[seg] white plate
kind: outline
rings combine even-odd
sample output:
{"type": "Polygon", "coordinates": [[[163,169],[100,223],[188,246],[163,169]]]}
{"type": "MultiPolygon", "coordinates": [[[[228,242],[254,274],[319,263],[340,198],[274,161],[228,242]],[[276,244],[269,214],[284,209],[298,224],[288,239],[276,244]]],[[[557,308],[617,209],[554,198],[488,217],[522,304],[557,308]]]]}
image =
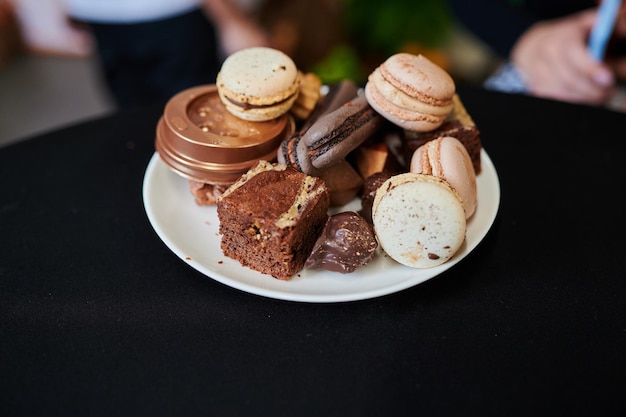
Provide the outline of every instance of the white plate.
{"type": "MultiPolygon", "coordinates": [[[[478,197],[478,208],[468,223],[465,243],[453,258],[442,265],[427,269],[415,269],[399,264],[380,252],[368,265],[350,274],[344,274],[315,270],[303,270],[288,281],[282,281],[244,267],[237,261],[224,256],[221,250],[216,210],[214,206],[197,206],[189,190],[187,180],[171,171],[155,153],[150,161],[145,174],[143,186],[143,196],[145,209],[150,222],[161,239],[178,257],[195,269],[209,277],[234,288],[258,295],[285,300],[307,302],[340,302],[366,299],[394,293],[419,284],[442,273],[466,257],[486,235],[496,217],[500,199],[500,188],[496,170],[487,153],[483,150],[481,155],[482,173],[477,177],[478,197]]],[[[360,202],[356,199],[344,209],[359,210],[360,202]]]]}

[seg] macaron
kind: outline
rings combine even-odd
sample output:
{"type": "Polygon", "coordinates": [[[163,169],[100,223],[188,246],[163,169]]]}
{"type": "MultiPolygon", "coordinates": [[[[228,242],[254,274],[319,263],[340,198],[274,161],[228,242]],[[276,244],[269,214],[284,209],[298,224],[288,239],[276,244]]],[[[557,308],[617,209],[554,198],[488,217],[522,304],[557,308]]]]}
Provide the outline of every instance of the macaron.
{"type": "Polygon", "coordinates": [[[380,246],[389,257],[404,265],[415,268],[428,268],[437,266],[451,259],[460,248],[465,240],[466,226],[465,214],[459,197],[455,190],[443,179],[429,175],[410,173],[404,173],[393,176],[383,183],[377,190],[372,207],[372,217],[374,230],[380,246]]]}
{"type": "Polygon", "coordinates": [[[437,176],[445,180],[454,188],[461,198],[466,218],[471,218],[477,206],[477,187],[475,171],[469,153],[461,142],[453,137],[445,136],[428,142],[415,150],[410,163],[410,172],[437,176]]]}
{"type": "Polygon", "coordinates": [[[407,130],[424,132],[434,130],[442,124],[453,108],[453,98],[455,91],[455,83],[449,74],[443,69],[422,55],[415,55],[407,53],[399,53],[391,56],[370,74],[365,89],[365,94],[370,105],[384,117],[393,123],[407,130]]]}
{"type": "Polygon", "coordinates": [[[266,121],[274,119],[288,112],[296,100],[299,94],[301,74],[292,59],[282,52],[272,48],[264,47],[253,47],[241,50],[232,54],[225,59],[218,74],[216,82],[220,98],[228,111],[237,117],[250,121],[266,121]]]}
{"type": "Polygon", "coordinates": [[[303,135],[298,145],[298,158],[305,173],[309,167],[313,172],[324,169],[338,163],[370,137],[383,125],[384,120],[368,103],[363,94],[358,94],[356,97],[335,110],[319,118],[303,135]]]}

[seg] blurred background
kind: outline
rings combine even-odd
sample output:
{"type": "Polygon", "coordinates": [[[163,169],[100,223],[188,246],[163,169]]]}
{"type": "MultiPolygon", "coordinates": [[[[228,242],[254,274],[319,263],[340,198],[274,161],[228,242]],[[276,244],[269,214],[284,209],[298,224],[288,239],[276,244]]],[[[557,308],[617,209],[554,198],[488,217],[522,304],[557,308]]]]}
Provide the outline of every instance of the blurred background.
{"type": "MultiPolygon", "coordinates": [[[[480,84],[497,64],[491,51],[461,27],[450,14],[443,0],[236,0],[242,3],[269,32],[278,48],[289,54],[303,71],[315,72],[326,84],[349,78],[363,84],[370,72],[390,55],[403,51],[425,55],[448,71],[457,82],[480,84]]],[[[91,38],[87,32],[69,23],[62,9],[61,0],[0,0],[0,146],[70,124],[105,115],[116,109],[99,78],[91,38]]]]}

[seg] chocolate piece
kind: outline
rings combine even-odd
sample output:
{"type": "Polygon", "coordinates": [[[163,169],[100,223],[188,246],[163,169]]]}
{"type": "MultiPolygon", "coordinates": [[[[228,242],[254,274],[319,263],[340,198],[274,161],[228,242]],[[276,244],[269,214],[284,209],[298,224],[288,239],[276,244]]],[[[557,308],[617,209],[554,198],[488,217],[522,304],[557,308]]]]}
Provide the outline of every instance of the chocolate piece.
{"type": "Polygon", "coordinates": [[[374,174],[366,178],[363,185],[361,197],[361,205],[362,207],[359,213],[368,223],[372,224],[372,208],[374,199],[377,191],[384,182],[392,176],[391,172],[383,171],[374,174]]]}
{"type": "Polygon", "coordinates": [[[482,147],[479,130],[456,93],[453,99],[454,107],[452,111],[440,127],[430,132],[423,132],[405,131],[405,160],[410,161],[413,153],[419,147],[427,142],[444,136],[448,136],[456,138],[464,145],[468,152],[477,175],[481,172],[481,162],[480,155],[482,147]]]}
{"type": "Polygon", "coordinates": [[[378,246],[372,227],[361,216],[354,212],[349,211],[335,214],[328,219],[325,226],[305,264],[305,268],[312,269],[320,269],[342,273],[351,273],[370,262],[373,257],[378,246]]]}
{"type": "Polygon", "coordinates": [[[381,172],[400,173],[406,171],[405,165],[401,159],[400,151],[395,148],[401,148],[403,143],[403,137],[399,136],[396,131],[390,131],[383,129],[380,133],[360,146],[354,151],[355,159],[355,164],[359,173],[364,179],[376,173],[381,172]]]}
{"type": "Polygon", "coordinates": [[[330,192],[330,206],[335,207],[345,205],[354,199],[360,191],[363,185],[363,180],[350,163],[343,159],[341,162],[323,170],[320,175],[327,185],[330,192]]]}

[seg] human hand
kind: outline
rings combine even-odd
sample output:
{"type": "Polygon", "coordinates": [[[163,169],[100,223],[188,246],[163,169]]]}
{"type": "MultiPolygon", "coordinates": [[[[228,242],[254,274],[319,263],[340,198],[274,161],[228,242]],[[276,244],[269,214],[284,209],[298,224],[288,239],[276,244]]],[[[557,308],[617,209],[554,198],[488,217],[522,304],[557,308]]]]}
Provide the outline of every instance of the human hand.
{"type": "Polygon", "coordinates": [[[227,56],[239,50],[250,47],[263,46],[270,46],[269,35],[258,26],[252,22],[247,20],[233,20],[221,26],[219,30],[219,34],[223,51],[227,56]]]}
{"type": "Polygon", "coordinates": [[[220,40],[220,45],[223,53],[227,56],[239,50],[251,47],[260,46],[270,46],[269,36],[263,28],[257,24],[255,20],[233,0],[202,0],[205,10],[217,29],[220,40]]]}
{"type": "Polygon", "coordinates": [[[593,9],[562,18],[537,23],[521,36],[512,50],[511,57],[512,62],[523,75],[530,93],[538,96],[566,101],[593,104],[603,104],[612,95],[615,85],[615,77],[609,66],[605,63],[596,61],[587,49],[587,39],[595,21],[597,10],[593,9]]]}
{"type": "MultiPolygon", "coordinates": [[[[609,54],[606,58],[606,62],[612,69],[617,78],[623,81],[626,81],[626,56],[622,55],[609,54]]],[[[622,44],[626,43],[626,4],[621,9],[616,21],[613,36],[615,41],[621,42],[622,44]]],[[[622,54],[625,48],[622,48],[622,54]]]]}

